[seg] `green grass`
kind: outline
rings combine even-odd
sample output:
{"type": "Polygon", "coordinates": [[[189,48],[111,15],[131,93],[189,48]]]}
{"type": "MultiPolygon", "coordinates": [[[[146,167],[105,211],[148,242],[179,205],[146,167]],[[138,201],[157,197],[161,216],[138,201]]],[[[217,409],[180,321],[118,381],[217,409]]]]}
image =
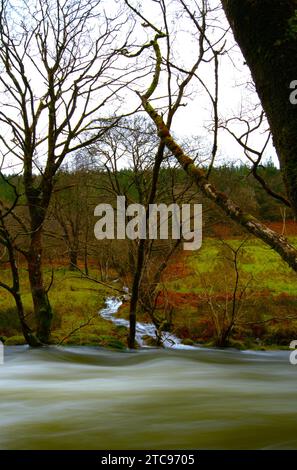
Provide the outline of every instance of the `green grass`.
{"type": "MultiPolygon", "coordinates": [[[[247,241],[244,247],[244,251],[240,259],[240,268],[242,272],[253,276],[256,287],[258,291],[263,291],[268,290],[275,296],[286,293],[291,296],[297,296],[297,276],[275,252],[260,241],[253,239],[247,241]]],[[[189,292],[199,294],[203,293],[205,289],[202,280],[205,274],[209,277],[216,277],[215,275],[218,271],[224,274],[224,266],[226,265],[222,251],[222,245],[219,241],[208,238],[203,241],[202,249],[190,255],[186,260],[186,264],[189,270],[189,274],[181,279],[175,279],[168,282],[167,287],[176,292],[185,293],[189,292]]],[[[218,283],[214,281],[213,286],[215,292],[220,293],[223,287],[218,283]]],[[[235,248],[239,245],[240,240],[228,240],[228,244],[235,248]]],[[[296,243],[296,238],[292,240],[296,243]]]]}
{"type": "MultiPolygon", "coordinates": [[[[234,344],[256,349],[277,346],[288,347],[291,340],[297,338],[297,276],[276,253],[259,240],[249,239],[245,244],[239,258],[240,290],[249,282],[242,306],[240,324],[235,328],[232,340],[234,344]],[[254,343],[256,338],[260,338],[258,343],[254,343]]],[[[213,316],[208,302],[210,297],[215,310],[222,317],[227,302],[229,313],[233,304],[230,299],[234,288],[235,272],[230,258],[231,252],[217,239],[205,238],[201,249],[185,257],[185,275],[179,278],[169,279],[165,284],[168,291],[168,298],[172,299],[174,307],[173,324],[173,329],[178,336],[211,345],[215,333],[213,316]]],[[[235,249],[243,240],[231,239],[226,242],[235,249]]],[[[290,240],[292,244],[296,243],[296,237],[290,240]]]]}
{"type": "MultiPolygon", "coordinates": [[[[85,279],[81,278],[80,274],[71,272],[64,268],[57,268],[54,272],[54,281],[49,293],[49,296],[53,311],[53,320],[52,337],[53,343],[59,344],[65,337],[63,344],[97,345],[108,347],[123,348],[126,341],[127,332],[115,326],[110,322],[101,318],[97,313],[104,305],[104,299],[109,295],[113,295],[113,291],[85,279]],[[82,325],[88,322],[92,318],[89,325],[79,328],[82,325]],[[78,328],[74,335],[69,333],[78,328]]],[[[12,296],[6,291],[1,289],[0,304],[1,308],[0,323],[0,337],[10,344],[22,344],[22,338],[19,323],[12,296]]],[[[34,329],[34,321],[32,303],[26,269],[21,269],[21,291],[27,318],[30,324],[34,329]]],[[[51,277],[51,270],[45,268],[45,284],[49,285],[51,277]]],[[[1,279],[9,283],[9,270],[1,271],[1,279]]]]}

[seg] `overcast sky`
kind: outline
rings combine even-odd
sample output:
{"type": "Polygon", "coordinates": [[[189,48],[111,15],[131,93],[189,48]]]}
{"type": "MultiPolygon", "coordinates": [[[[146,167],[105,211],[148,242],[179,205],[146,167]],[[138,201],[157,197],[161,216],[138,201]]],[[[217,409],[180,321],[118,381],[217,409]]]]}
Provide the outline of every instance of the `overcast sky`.
{"type": "MultiPolygon", "coordinates": [[[[247,87],[246,83],[251,80],[249,71],[239,50],[235,44],[231,33],[228,33],[226,47],[229,52],[220,58],[219,77],[219,115],[222,120],[241,115],[241,111],[249,110],[258,102],[258,98],[251,86],[247,87]]],[[[175,116],[172,129],[179,138],[194,136],[201,136],[212,144],[212,133],[205,128],[211,125],[212,112],[210,100],[195,78],[187,90],[187,95],[183,101],[186,106],[180,108],[175,116]]],[[[174,53],[178,63],[185,67],[189,67],[194,61],[197,54],[197,36],[194,31],[192,22],[183,15],[182,22],[175,9],[177,4],[168,0],[168,18],[171,30],[174,35],[174,53]]],[[[222,130],[219,134],[219,142],[218,161],[247,162],[241,148],[227,132],[222,130]]],[[[222,11],[216,12],[210,23],[209,35],[214,41],[228,25],[222,11]]],[[[162,27],[162,20],[154,0],[146,0],[143,5],[143,13],[153,24],[162,27]]],[[[204,64],[199,74],[211,91],[214,89],[213,63],[209,64],[204,64]]],[[[149,28],[143,28],[139,20],[133,32],[139,44],[153,37],[153,31],[149,28]]],[[[258,131],[248,145],[260,150],[267,136],[258,131]]],[[[156,93],[161,97],[167,80],[167,75],[163,71],[160,81],[160,86],[156,93]]],[[[265,158],[272,157],[274,162],[278,163],[272,143],[267,147],[265,158]]],[[[140,99],[130,91],[127,97],[127,105],[131,106],[140,99]]],[[[6,168],[17,163],[16,159],[7,157],[4,164],[6,168]]],[[[244,132],[245,128],[232,123],[232,129],[238,134],[244,132]]],[[[114,7],[113,1],[109,0],[106,4],[107,11],[111,12],[114,7]]],[[[210,0],[210,5],[214,6],[218,4],[218,0],[210,0]]],[[[164,46],[160,40],[162,50],[165,54],[164,46]]],[[[194,0],[187,4],[195,4],[194,0]]],[[[33,75],[32,80],[37,79],[33,75]]],[[[250,118],[254,115],[249,113],[250,118]]]]}

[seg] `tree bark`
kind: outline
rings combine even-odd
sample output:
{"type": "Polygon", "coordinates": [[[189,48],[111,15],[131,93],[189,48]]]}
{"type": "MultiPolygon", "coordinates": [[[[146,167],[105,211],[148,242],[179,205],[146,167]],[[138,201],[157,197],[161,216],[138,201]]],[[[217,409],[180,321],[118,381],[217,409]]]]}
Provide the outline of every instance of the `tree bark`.
{"type": "Polygon", "coordinates": [[[74,271],[76,271],[78,267],[78,251],[75,249],[70,249],[69,254],[69,259],[70,261],[69,266],[69,270],[74,271]]]}
{"type": "Polygon", "coordinates": [[[28,345],[32,347],[40,347],[42,344],[37,337],[36,337],[27,323],[25,318],[25,314],[23,305],[20,293],[21,292],[17,291],[12,293],[14,298],[21,326],[23,335],[28,345]]]}
{"type": "Polygon", "coordinates": [[[223,7],[237,42],[249,67],[260,99],[268,120],[273,137],[273,141],[277,152],[288,197],[296,216],[297,212],[297,140],[296,136],[297,126],[297,105],[293,105],[290,101],[290,85],[292,81],[297,80],[297,65],[296,61],[297,41],[297,0],[222,0],[223,7]]]}
{"type": "MultiPolygon", "coordinates": [[[[128,346],[131,350],[135,348],[136,322],[136,315],[139,298],[141,281],[144,269],[145,256],[147,245],[147,240],[144,239],[140,239],[138,248],[135,274],[134,275],[131,296],[129,316],[129,325],[130,323],[128,342],[128,346]]],[[[163,158],[165,148],[165,144],[161,141],[160,141],[156,155],[153,170],[151,187],[146,208],[146,227],[149,219],[149,206],[154,203],[157,191],[157,187],[161,165],[163,158]]]]}
{"type": "Polygon", "coordinates": [[[145,250],[145,240],[140,238],[137,256],[137,261],[136,270],[134,274],[131,295],[129,314],[129,324],[128,347],[131,349],[135,349],[136,322],[136,316],[139,294],[139,290],[143,269],[145,250]]]}
{"type": "Polygon", "coordinates": [[[50,339],[51,331],[52,311],[47,292],[44,283],[42,265],[42,260],[43,248],[42,244],[43,232],[43,225],[52,192],[52,177],[45,175],[42,183],[42,187],[34,187],[34,178],[32,175],[30,162],[25,166],[24,179],[26,196],[29,208],[31,229],[30,236],[30,243],[27,258],[30,287],[34,308],[34,312],[37,325],[37,337],[40,342],[44,344],[48,344],[50,339]]]}
{"type": "Polygon", "coordinates": [[[37,337],[40,342],[47,345],[49,343],[51,331],[52,311],[47,292],[44,285],[42,266],[42,232],[40,228],[31,235],[30,247],[28,254],[28,266],[29,278],[33,302],[35,316],[37,324],[37,337]]]}

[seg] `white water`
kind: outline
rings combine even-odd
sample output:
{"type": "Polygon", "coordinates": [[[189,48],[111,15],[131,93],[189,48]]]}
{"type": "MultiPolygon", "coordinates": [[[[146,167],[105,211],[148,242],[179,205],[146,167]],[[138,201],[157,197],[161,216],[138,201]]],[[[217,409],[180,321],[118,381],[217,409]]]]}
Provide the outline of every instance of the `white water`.
{"type": "MultiPolygon", "coordinates": [[[[99,312],[102,317],[107,320],[112,321],[115,325],[122,326],[129,328],[129,321],[124,319],[115,317],[115,315],[122,304],[122,301],[118,298],[114,297],[106,298],[106,307],[99,312]]],[[[136,322],[136,340],[140,347],[146,347],[145,342],[143,339],[146,336],[156,339],[156,326],[152,323],[144,323],[136,322]]],[[[193,346],[186,345],[182,344],[180,339],[174,335],[168,332],[163,332],[161,337],[163,346],[164,348],[181,349],[198,349],[193,346]]]]}

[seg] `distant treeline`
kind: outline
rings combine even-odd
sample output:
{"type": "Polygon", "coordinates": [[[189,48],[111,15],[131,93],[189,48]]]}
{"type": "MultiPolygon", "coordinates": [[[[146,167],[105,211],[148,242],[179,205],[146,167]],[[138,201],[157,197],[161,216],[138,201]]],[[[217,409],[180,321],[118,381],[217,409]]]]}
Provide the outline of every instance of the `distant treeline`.
{"type": "MultiPolygon", "coordinates": [[[[124,193],[131,201],[145,203],[146,183],[150,181],[149,171],[136,174],[132,169],[123,169],[117,172],[116,176],[109,173],[105,170],[93,168],[87,168],[82,165],[70,171],[66,168],[59,172],[56,178],[56,188],[59,192],[55,196],[63,202],[64,198],[68,199],[70,191],[73,195],[73,188],[80,187],[82,178],[89,191],[83,191],[79,196],[82,208],[84,204],[84,198],[90,196],[93,201],[97,197],[98,203],[102,201],[113,203],[116,193],[124,193]],[[112,180],[116,186],[113,187],[112,180]]],[[[213,168],[211,178],[219,190],[223,191],[241,206],[263,221],[278,221],[284,219],[284,206],[267,192],[251,173],[249,166],[228,165],[213,168]]],[[[281,172],[272,162],[268,162],[265,166],[261,166],[258,170],[259,175],[273,192],[281,195],[285,194],[284,184],[282,179],[281,172]]],[[[8,175],[5,179],[0,177],[0,199],[9,202],[15,198],[15,185],[19,193],[23,194],[22,175],[8,175]]],[[[160,173],[159,184],[161,188],[165,184],[167,188],[169,183],[176,188],[185,184],[187,177],[181,169],[163,168],[160,173]]],[[[198,194],[197,198],[208,207],[209,203],[203,196],[198,194]]],[[[285,215],[287,219],[291,219],[293,215],[288,207],[285,215]]],[[[38,186],[38,176],[36,176],[36,183],[38,186]]],[[[22,195],[18,201],[22,203],[22,195]]],[[[213,208],[214,212],[217,213],[217,209],[213,208]]]]}

